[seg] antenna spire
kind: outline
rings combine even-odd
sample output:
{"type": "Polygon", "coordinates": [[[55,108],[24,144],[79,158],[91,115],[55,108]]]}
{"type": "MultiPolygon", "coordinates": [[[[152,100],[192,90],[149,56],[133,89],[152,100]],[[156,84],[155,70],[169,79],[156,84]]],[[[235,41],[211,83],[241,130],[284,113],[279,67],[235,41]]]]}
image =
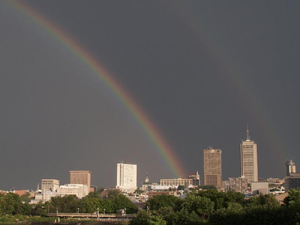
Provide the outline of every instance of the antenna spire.
{"type": "Polygon", "coordinates": [[[248,125],[247,123],[247,140],[250,140],[249,132],[248,125]]]}

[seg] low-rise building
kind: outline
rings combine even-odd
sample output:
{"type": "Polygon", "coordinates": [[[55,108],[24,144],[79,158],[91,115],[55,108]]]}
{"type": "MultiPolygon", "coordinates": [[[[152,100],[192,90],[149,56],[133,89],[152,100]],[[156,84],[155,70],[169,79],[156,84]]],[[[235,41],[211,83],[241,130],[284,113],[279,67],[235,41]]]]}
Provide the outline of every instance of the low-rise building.
{"type": "Polygon", "coordinates": [[[264,194],[269,194],[269,186],[268,182],[252,182],[251,185],[252,194],[254,195],[257,194],[261,194],[266,195],[264,194]]]}
{"type": "Polygon", "coordinates": [[[285,190],[286,192],[292,189],[299,188],[300,188],[300,173],[290,173],[290,175],[285,177],[285,190]]]}
{"type": "Polygon", "coordinates": [[[41,190],[43,194],[46,191],[57,192],[59,188],[60,183],[59,180],[53,179],[42,179],[41,184],[41,190]]]}
{"type": "Polygon", "coordinates": [[[149,199],[156,195],[168,195],[177,196],[177,192],[175,191],[151,191],[149,192],[148,193],[148,199],[149,199]]]}
{"type": "Polygon", "coordinates": [[[60,196],[71,195],[75,195],[80,199],[88,195],[89,191],[89,187],[87,185],[79,184],[67,184],[60,186],[60,187],[58,192],[60,196]]]}
{"type": "Polygon", "coordinates": [[[282,185],[284,183],[284,179],[276,178],[267,178],[267,182],[271,184],[275,184],[282,185]]]}
{"type": "Polygon", "coordinates": [[[14,193],[20,196],[25,195],[27,193],[29,193],[29,190],[16,190],[12,193],[14,193]]]}
{"type": "Polygon", "coordinates": [[[48,190],[49,191],[44,191],[42,195],[42,201],[45,202],[50,201],[52,197],[56,197],[61,195],[57,192],[53,192],[48,190]]]}
{"type": "Polygon", "coordinates": [[[193,186],[193,179],[185,178],[186,179],[182,178],[178,178],[176,179],[161,179],[160,182],[160,186],[167,186],[173,188],[173,187],[176,188],[179,186],[191,187],[193,186]]]}
{"type": "Polygon", "coordinates": [[[188,179],[192,179],[192,185],[195,187],[199,187],[201,184],[200,180],[200,176],[198,172],[198,171],[195,173],[189,174],[188,179]]]}
{"type": "Polygon", "coordinates": [[[43,195],[41,191],[39,190],[35,193],[34,200],[33,198],[30,202],[30,204],[38,204],[39,202],[43,202],[43,195]]]}
{"type": "Polygon", "coordinates": [[[242,193],[246,193],[248,189],[248,179],[243,176],[241,177],[233,178],[229,178],[228,183],[225,183],[225,188],[226,192],[231,191],[239,192],[242,193]]]}

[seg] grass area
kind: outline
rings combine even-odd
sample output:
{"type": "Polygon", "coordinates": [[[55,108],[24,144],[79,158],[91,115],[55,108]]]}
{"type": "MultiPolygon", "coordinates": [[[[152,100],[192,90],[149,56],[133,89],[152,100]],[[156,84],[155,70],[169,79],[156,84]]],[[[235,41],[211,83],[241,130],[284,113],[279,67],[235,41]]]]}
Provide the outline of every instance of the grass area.
{"type": "MultiPolygon", "coordinates": [[[[14,215],[2,215],[4,216],[0,216],[0,224],[3,225],[14,225],[18,224],[18,225],[22,224],[24,225],[29,224],[32,222],[38,223],[39,222],[43,223],[44,222],[54,223],[55,219],[54,217],[46,217],[34,216],[14,215]]],[[[82,224],[88,224],[92,225],[93,224],[98,225],[103,224],[112,224],[125,225],[129,223],[125,222],[103,222],[95,220],[77,219],[62,219],[61,218],[60,223],[64,223],[68,224],[68,223],[72,224],[80,222],[82,224]]]]}
{"type": "Polygon", "coordinates": [[[30,223],[31,222],[54,222],[55,218],[46,217],[34,216],[15,215],[14,215],[4,215],[0,217],[0,223],[3,224],[13,224],[22,222],[26,223],[26,222],[30,223]]]}

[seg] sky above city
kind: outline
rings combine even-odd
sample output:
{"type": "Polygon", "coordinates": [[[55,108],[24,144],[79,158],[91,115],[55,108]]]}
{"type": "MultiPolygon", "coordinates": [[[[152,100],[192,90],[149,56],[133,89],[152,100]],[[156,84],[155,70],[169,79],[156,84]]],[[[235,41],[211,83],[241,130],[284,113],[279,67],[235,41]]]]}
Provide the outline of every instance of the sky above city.
{"type": "Polygon", "coordinates": [[[116,164],[121,161],[138,164],[138,185],[142,182],[147,172],[152,183],[162,178],[175,178],[174,168],[181,168],[186,174],[198,171],[203,177],[203,149],[210,147],[222,150],[222,170],[223,180],[240,176],[239,143],[246,138],[246,128],[248,123],[251,138],[258,144],[258,173],[261,178],[276,177],[283,178],[285,174],[285,162],[291,158],[300,167],[300,155],[298,145],[300,121],[300,28],[300,1],[127,1],[57,0],[23,0],[23,6],[7,1],[0,1],[0,122],[1,178],[0,189],[35,189],[38,182],[45,178],[59,179],[62,185],[69,182],[69,170],[91,170],[93,184],[99,187],[114,187],[116,183],[116,164]],[[146,117],[139,118],[128,102],[107,83],[97,73],[66,40],[43,22],[41,18],[49,22],[81,47],[82,51],[93,57],[94,63],[105,69],[104,76],[114,79],[146,117]],[[168,151],[160,147],[159,139],[168,145],[168,151]],[[156,129],[154,137],[149,134],[150,126],[156,129]],[[32,9],[35,14],[24,9],[32,9]],[[173,158],[177,158],[178,166],[173,158]]]}

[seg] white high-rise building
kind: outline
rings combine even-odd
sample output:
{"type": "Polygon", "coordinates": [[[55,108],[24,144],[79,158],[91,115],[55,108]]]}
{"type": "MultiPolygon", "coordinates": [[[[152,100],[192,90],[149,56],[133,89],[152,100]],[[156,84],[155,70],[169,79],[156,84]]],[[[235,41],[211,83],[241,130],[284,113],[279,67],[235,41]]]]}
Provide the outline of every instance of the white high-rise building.
{"type": "Polygon", "coordinates": [[[254,141],[250,139],[248,127],[247,128],[247,139],[240,144],[240,152],[241,172],[241,178],[243,175],[247,179],[248,179],[249,184],[251,182],[257,182],[258,180],[258,170],[257,151],[257,145],[254,141]]]}
{"type": "Polygon", "coordinates": [[[121,162],[117,164],[117,183],[116,187],[117,189],[121,189],[122,191],[126,191],[131,192],[136,190],[137,188],[137,165],[133,164],[126,164],[121,162]]]}

